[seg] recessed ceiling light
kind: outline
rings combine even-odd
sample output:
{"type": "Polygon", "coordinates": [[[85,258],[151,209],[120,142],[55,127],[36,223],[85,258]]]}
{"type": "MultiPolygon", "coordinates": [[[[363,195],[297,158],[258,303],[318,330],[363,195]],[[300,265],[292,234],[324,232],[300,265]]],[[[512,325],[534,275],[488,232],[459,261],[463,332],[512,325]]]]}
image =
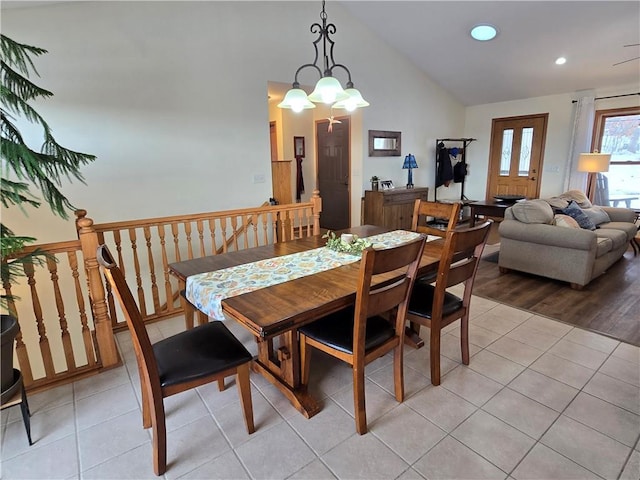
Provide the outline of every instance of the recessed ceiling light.
{"type": "Polygon", "coordinates": [[[470,34],[475,40],[482,41],[486,41],[491,40],[496,37],[497,33],[497,29],[493,26],[488,24],[482,24],[474,26],[471,30],[470,34]]]}
{"type": "Polygon", "coordinates": [[[565,57],[560,57],[556,59],[555,62],[556,65],[561,65],[565,64],[567,60],[566,59],[565,57]]]}

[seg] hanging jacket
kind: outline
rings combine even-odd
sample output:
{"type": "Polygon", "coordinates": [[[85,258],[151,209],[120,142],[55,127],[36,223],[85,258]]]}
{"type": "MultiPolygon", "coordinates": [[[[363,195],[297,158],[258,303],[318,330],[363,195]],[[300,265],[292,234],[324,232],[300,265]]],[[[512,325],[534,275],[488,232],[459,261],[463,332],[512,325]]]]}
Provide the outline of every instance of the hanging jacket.
{"type": "Polygon", "coordinates": [[[442,142],[438,144],[437,159],[437,169],[436,188],[442,185],[448,187],[453,179],[453,168],[448,149],[445,146],[442,142]]]}
{"type": "Polygon", "coordinates": [[[456,183],[462,183],[468,173],[467,169],[467,165],[464,159],[456,163],[456,164],[453,168],[453,181],[456,183]]]}

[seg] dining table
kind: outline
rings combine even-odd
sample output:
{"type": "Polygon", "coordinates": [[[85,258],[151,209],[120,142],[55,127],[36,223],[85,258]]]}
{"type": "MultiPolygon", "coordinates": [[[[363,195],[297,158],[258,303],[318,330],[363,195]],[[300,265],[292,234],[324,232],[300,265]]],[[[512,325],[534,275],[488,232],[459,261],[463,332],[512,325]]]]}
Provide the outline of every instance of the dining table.
{"type": "MultiPolygon", "coordinates": [[[[311,418],[321,410],[321,403],[309,393],[307,387],[301,383],[300,351],[298,340],[298,329],[304,325],[355,303],[360,262],[358,258],[345,264],[290,280],[268,285],[221,299],[219,305],[224,316],[238,322],[255,336],[257,343],[257,355],[252,363],[253,371],[260,374],[279,389],[297,410],[307,418],[311,418]]],[[[171,274],[178,278],[180,290],[186,290],[190,277],[192,282],[201,276],[233,271],[232,267],[238,267],[272,259],[325,247],[328,239],[319,234],[283,242],[171,263],[168,267],[171,274]]],[[[418,275],[426,275],[437,270],[444,239],[436,239],[427,242],[420,264],[418,275]]],[[[363,225],[342,230],[336,234],[348,233],[364,238],[394,232],[388,228],[370,225],[363,225]]],[[[398,272],[380,276],[374,280],[375,285],[392,281],[402,273],[398,272]]],[[[206,310],[207,315],[211,316],[213,312],[206,310]]]]}

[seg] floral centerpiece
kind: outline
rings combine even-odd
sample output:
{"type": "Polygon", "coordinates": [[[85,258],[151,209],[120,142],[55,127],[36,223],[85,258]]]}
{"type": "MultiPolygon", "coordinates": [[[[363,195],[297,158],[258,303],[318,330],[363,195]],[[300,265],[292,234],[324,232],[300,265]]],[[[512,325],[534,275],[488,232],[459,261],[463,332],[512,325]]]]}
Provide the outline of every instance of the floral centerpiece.
{"type": "Polygon", "coordinates": [[[338,236],[333,231],[329,231],[321,238],[327,238],[326,247],[334,251],[357,255],[361,255],[363,250],[373,245],[365,239],[360,238],[354,234],[345,234],[338,236]]]}

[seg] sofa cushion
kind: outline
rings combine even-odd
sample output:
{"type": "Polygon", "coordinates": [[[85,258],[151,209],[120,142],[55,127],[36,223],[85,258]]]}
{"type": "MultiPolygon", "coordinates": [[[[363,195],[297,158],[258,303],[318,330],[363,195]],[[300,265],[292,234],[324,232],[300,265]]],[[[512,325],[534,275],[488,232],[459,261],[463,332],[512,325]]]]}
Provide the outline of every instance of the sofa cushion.
{"type": "Polygon", "coordinates": [[[562,213],[570,216],[576,220],[580,227],[589,230],[595,230],[596,226],[593,222],[584,212],[578,205],[575,201],[571,201],[568,207],[562,210],[562,213]]]}
{"type": "Polygon", "coordinates": [[[535,199],[522,202],[518,202],[511,207],[512,212],[515,218],[521,222],[529,224],[551,224],[554,218],[554,214],[552,208],[545,200],[539,199],[535,199]]]}
{"type": "Polygon", "coordinates": [[[565,192],[558,197],[566,199],[570,202],[574,201],[582,208],[588,208],[592,207],[592,203],[590,202],[588,198],[582,191],[578,190],[570,190],[565,192]]]}
{"type": "Polygon", "coordinates": [[[598,237],[597,240],[596,254],[596,258],[597,258],[611,251],[613,247],[613,243],[611,239],[603,237],[598,237]]]}
{"type": "Polygon", "coordinates": [[[578,229],[581,228],[575,219],[568,215],[562,214],[556,214],[554,218],[554,225],[561,227],[578,229]]]}
{"type": "Polygon", "coordinates": [[[624,232],[629,242],[638,232],[638,227],[634,223],[626,222],[608,222],[610,223],[601,224],[596,232],[599,237],[600,235],[600,230],[618,230],[624,232]]]}
{"type": "Polygon", "coordinates": [[[583,212],[590,218],[593,223],[597,226],[601,224],[610,222],[610,218],[606,211],[600,207],[596,206],[591,206],[593,207],[583,209],[583,212]]]}
{"type": "Polygon", "coordinates": [[[621,230],[606,228],[599,228],[596,233],[598,238],[609,238],[612,242],[612,248],[615,249],[628,244],[629,240],[628,240],[626,232],[621,230]]]}

